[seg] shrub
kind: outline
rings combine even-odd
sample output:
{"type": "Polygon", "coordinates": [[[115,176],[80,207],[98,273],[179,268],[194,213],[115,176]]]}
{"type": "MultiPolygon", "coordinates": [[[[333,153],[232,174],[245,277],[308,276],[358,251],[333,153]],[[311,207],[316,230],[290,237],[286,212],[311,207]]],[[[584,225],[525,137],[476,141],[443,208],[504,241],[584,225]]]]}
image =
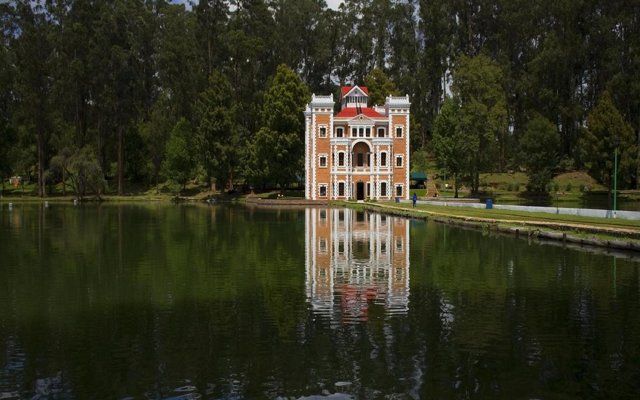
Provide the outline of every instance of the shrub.
{"type": "Polygon", "coordinates": [[[513,183],[509,183],[507,188],[507,192],[508,191],[510,192],[514,190],[514,186],[513,183]]]}
{"type": "Polygon", "coordinates": [[[553,191],[558,192],[559,190],[559,184],[556,182],[554,182],[553,185],[553,191]]]}
{"type": "Polygon", "coordinates": [[[515,191],[518,192],[519,192],[520,188],[519,183],[515,183],[514,188],[515,191]]]}
{"type": "Polygon", "coordinates": [[[572,189],[572,184],[570,183],[568,183],[565,188],[566,193],[567,192],[570,192],[572,189]]]}

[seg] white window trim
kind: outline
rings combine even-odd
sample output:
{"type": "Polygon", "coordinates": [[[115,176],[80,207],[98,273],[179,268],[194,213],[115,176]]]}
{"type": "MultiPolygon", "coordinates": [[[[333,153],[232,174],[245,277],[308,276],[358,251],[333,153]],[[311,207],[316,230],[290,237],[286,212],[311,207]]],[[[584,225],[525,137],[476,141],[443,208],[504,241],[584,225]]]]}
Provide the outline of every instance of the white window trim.
{"type": "Polygon", "coordinates": [[[321,183],[319,184],[318,185],[318,197],[323,197],[321,198],[328,197],[328,184],[326,183],[321,183]],[[325,195],[322,195],[320,190],[323,186],[325,189],[325,195]]]}
{"type": "Polygon", "coordinates": [[[347,155],[345,151],[340,150],[340,151],[337,152],[337,160],[336,165],[339,167],[345,167],[347,163],[347,155]],[[340,154],[343,154],[343,162],[341,165],[340,162],[340,154]]]}
{"type": "Polygon", "coordinates": [[[318,125],[318,137],[321,138],[326,138],[327,136],[327,125],[322,124],[324,125],[318,125]],[[325,134],[323,136],[321,132],[324,127],[325,134]]]}
{"type": "Polygon", "coordinates": [[[389,160],[389,156],[388,151],[380,151],[380,160],[379,160],[381,168],[382,167],[388,167],[389,160]],[[385,154],[385,164],[382,164],[382,154],[385,154]]]}
{"type": "Polygon", "coordinates": [[[404,155],[402,154],[395,154],[395,156],[393,162],[394,168],[404,168],[404,155]],[[397,161],[399,157],[401,160],[401,165],[399,166],[397,165],[397,161]]]}
{"type": "Polygon", "coordinates": [[[388,181],[384,180],[382,181],[380,181],[380,196],[384,198],[390,197],[389,196],[389,185],[388,181]],[[382,192],[382,185],[383,183],[386,184],[386,188],[384,195],[382,192]]]}
{"type": "Polygon", "coordinates": [[[328,242],[326,238],[320,238],[318,244],[319,253],[328,253],[328,242]]]}
{"type": "Polygon", "coordinates": [[[334,137],[339,137],[341,136],[338,136],[338,131],[341,130],[342,132],[342,136],[344,139],[345,135],[345,128],[341,126],[335,128],[334,137]]]}
{"type": "Polygon", "coordinates": [[[405,195],[404,189],[404,185],[402,184],[397,184],[395,185],[394,186],[394,196],[397,197],[404,197],[405,195]],[[399,195],[397,193],[397,188],[400,187],[401,189],[401,193],[403,194],[399,195]]]}
{"type": "Polygon", "coordinates": [[[395,138],[403,138],[404,136],[404,126],[402,125],[395,125],[394,130],[394,131],[395,138]],[[398,127],[400,130],[400,135],[397,134],[398,127]]]}
{"type": "Polygon", "coordinates": [[[383,127],[377,126],[375,132],[376,130],[376,136],[374,136],[378,138],[382,138],[386,137],[386,131],[385,127],[383,127]],[[379,133],[382,129],[383,135],[381,136],[379,136],[379,133]]]}
{"type": "Polygon", "coordinates": [[[318,154],[318,167],[321,168],[328,168],[328,155],[325,153],[320,153],[322,154],[318,154]],[[324,156],[325,160],[325,165],[323,166],[321,162],[321,160],[324,156]]]}
{"type": "Polygon", "coordinates": [[[335,195],[336,198],[341,197],[346,197],[347,195],[347,185],[345,181],[344,180],[340,180],[338,181],[337,182],[337,187],[335,195]],[[344,184],[343,185],[343,193],[344,194],[340,195],[340,183],[344,184]]]}

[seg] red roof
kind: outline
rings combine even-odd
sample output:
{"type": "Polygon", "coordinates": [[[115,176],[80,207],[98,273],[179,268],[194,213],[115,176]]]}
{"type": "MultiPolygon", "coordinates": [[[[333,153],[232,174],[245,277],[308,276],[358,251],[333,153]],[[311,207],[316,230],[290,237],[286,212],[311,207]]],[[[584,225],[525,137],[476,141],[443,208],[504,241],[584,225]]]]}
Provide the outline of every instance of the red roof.
{"type": "Polygon", "coordinates": [[[341,92],[342,96],[344,96],[355,87],[357,86],[360,89],[367,95],[368,95],[368,89],[366,88],[368,87],[355,85],[356,86],[345,86],[341,87],[341,92]]]}
{"type": "Polygon", "coordinates": [[[368,107],[359,109],[361,113],[358,113],[358,108],[346,108],[342,109],[339,113],[334,116],[337,118],[351,118],[355,117],[360,114],[364,115],[371,118],[383,118],[384,116],[373,109],[368,107]]]}

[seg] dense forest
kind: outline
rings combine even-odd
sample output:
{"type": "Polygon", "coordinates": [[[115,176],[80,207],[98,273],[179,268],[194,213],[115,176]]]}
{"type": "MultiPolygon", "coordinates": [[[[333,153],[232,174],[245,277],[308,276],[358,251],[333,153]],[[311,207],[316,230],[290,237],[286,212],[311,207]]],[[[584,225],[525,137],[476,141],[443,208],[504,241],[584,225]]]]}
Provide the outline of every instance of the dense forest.
{"type": "Polygon", "coordinates": [[[12,175],[37,183],[37,194],[108,192],[123,194],[135,187],[152,187],[168,183],[180,188],[195,180],[225,189],[236,183],[283,186],[296,182],[302,174],[304,107],[311,93],[338,95],[340,84],[367,84],[375,97],[390,91],[409,95],[412,103],[412,147],[414,168],[424,168],[425,158],[435,156],[440,167],[475,191],[482,172],[524,170],[529,176],[530,190],[541,191],[558,170],[584,169],[606,186],[611,187],[615,152],[618,160],[618,187],[638,187],[640,108],[640,2],[622,0],[347,0],[335,11],[322,0],[202,0],[183,5],[161,0],[11,0],[0,3],[0,177],[4,185],[12,175]]]}

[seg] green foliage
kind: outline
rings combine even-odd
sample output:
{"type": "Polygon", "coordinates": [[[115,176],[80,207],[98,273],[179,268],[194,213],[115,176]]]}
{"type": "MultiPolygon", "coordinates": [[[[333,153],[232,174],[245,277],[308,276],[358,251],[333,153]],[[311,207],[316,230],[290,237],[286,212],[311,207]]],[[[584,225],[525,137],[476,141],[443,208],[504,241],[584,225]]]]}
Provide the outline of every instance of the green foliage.
{"type": "Polygon", "coordinates": [[[197,129],[195,142],[199,160],[206,173],[209,184],[214,177],[223,184],[231,179],[233,172],[238,167],[240,154],[238,130],[234,122],[233,96],[231,86],[228,80],[219,71],[214,71],[209,78],[209,84],[206,90],[200,94],[196,107],[199,122],[197,129]]]}
{"type": "MultiPolygon", "coordinates": [[[[562,1],[551,4],[521,0],[496,0],[489,6],[481,1],[416,1],[346,0],[339,10],[328,9],[322,0],[232,1],[220,0],[200,1],[191,8],[168,2],[119,0],[98,2],[69,0],[65,1],[0,1],[0,136],[0,143],[8,143],[8,157],[0,157],[3,170],[32,176],[42,196],[49,160],[70,145],[77,151],[90,145],[108,178],[117,178],[119,192],[127,179],[160,184],[164,149],[174,123],[184,117],[200,129],[199,94],[207,92],[207,78],[216,72],[229,82],[232,102],[223,106],[233,110],[233,145],[225,144],[208,158],[199,151],[198,158],[209,178],[274,180],[258,167],[255,136],[264,126],[272,132],[303,134],[302,110],[308,95],[292,86],[274,95],[272,87],[286,87],[275,80],[282,63],[314,93],[335,93],[339,84],[368,84],[372,103],[382,103],[388,93],[408,93],[412,102],[410,150],[430,149],[448,87],[452,90],[460,133],[467,133],[473,157],[458,175],[477,191],[481,172],[520,168],[524,163],[517,151],[532,114],[539,113],[554,124],[561,137],[555,153],[561,158],[560,170],[588,169],[609,187],[612,168],[603,164],[613,149],[604,135],[583,131],[584,119],[606,88],[612,93],[618,112],[636,133],[640,126],[640,63],[635,50],[640,47],[640,18],[616,1],[598,3],[562,1]],[[63,143],[56,137],[63,125],[69,140],[63,143]],[[247,155],[232,151],[248,148],[247,155]],[[246,160],[243,168],[237,167],[241,158],[246,160]]],[[[637,141],[633,146],[621,143],[621,187],[638,185],[637,141]]],[[[288,180],[299,174],[290,171],[278,178],[288,180]]],[[[301,140],[290,150],[300,156],[301,140]]],[[[48,175],[57,184],[62,176],[48,175]]]]}
{"type": "Polygon", "coordinates": [[[139,127],[139,131],[148,152],[149,165],[152,181],[158,186],[162,165],[165,158],[165,148],[171,131],[175,124],[169,101],[166,95],[161,95],[152,107],[149,119],[140,123],[139,127]]]}
{"type": "Polygon", "coordinates": [[[553,172],[557,165],[558,161],[558,150],[560,143],[560,137],[554,124],[544,117],[538,114],[533,117],[528,123],[525,133],[520,140],[521,157],[522,162],[526,169],[529,182],[528,186],[531,191],[538,192],[544,191],[553,176],[553,172]]]}
{"type": "Polygon", "coordinates": [[[428,154],[425,149],[421,149],[414,152],[411,156],[411,171],[422,172],[428,173],[429,169],[429,163],[428,154]]]}
{"type": "Polygon", "coordinates": [[[466,136],[466,140],[470,157],[466,170],[470,178],[472,192],[477,192],[479,187],[479,173],[496,169],[501,173],[505,165],[505,156],[507,121],[507,111],[506,96],[503,88],[504,76],[498,64],[485,55],[481,54],[472,58],[463,55],[457,59],[453,78],[452,90],[455,100],[459,105],[459,128],[466,136]]]}
{"type": "Polygon", "coordinates": [[[454,197],[458,197],[458,191],[462,174],[467,171],[472,159],[472,147],[473,141],[469,139],[468,131],[461,129],[461,124],[459,118],[459,106],[453,99],[447,98],[444,103],[442,109],[435,122],[435,126],[432,143],[439,167],[445,169],[454,181],[454,197]]]}
{"type": "Polygon", "coordinates": [[[163,163],[163,168],[169,179],[179,184],[184,190],[188,181],[192,176],[195,163],[194,157],[191,150],[192,146],[191,139],[193,135],[193,131],[191,125],[186,119],[182,118],[177,123],[171,132],[170,137],[167,143],[165,151],[165,159],[163,163]]]}
{"type": "Polygon", "coordinates": [[[265,95],[262,113],[263,126],[256,134],[249,145],[249,151],[247,155],[246,171],[248,178],[257,183],[271,182],[282,185],[295,181],[297,177],[302,175],[304,151],[303,147],[304,125],[303,110],[310,98],[308,90],[294,71],[284,65],[280,65],[265,95]]]}
{"type": "Polygon", "coordinates": [[[365,78],[364,83],[368,90],[369,94],[369,103],[372,105],[381,105],[385,104],[387,96],[392,95],[396,96],[400,94],[399,90],[396,87],[394,82],[379,68],[374,68],[365,78]]]}
{"type": "Polygon", "coordinates": [[[81,149],[76,149],[68,147],[52,158],[51,163],[52,168],[62,170],[65,178],[69,180],[72,189],[78,199],[82,201],[89,192],[95,193],[98,197],[102,194],[105,184],[102,170],[91,147],[86,146],[81,149]]]}
{"type": "Polygon", "coordinates": [[[587,119],[587,125],[581,145],[584,159],[591,175],[611,190],[613,182],[614,164],[614,152],[618,152],[618,186],[623,187],[629,187],[632,183],[631,176],[637,171],[638,153],[633,130],[615,106],[613,99],[608,92],[604,92],[598,103],[590,112],[587,119]]]}

